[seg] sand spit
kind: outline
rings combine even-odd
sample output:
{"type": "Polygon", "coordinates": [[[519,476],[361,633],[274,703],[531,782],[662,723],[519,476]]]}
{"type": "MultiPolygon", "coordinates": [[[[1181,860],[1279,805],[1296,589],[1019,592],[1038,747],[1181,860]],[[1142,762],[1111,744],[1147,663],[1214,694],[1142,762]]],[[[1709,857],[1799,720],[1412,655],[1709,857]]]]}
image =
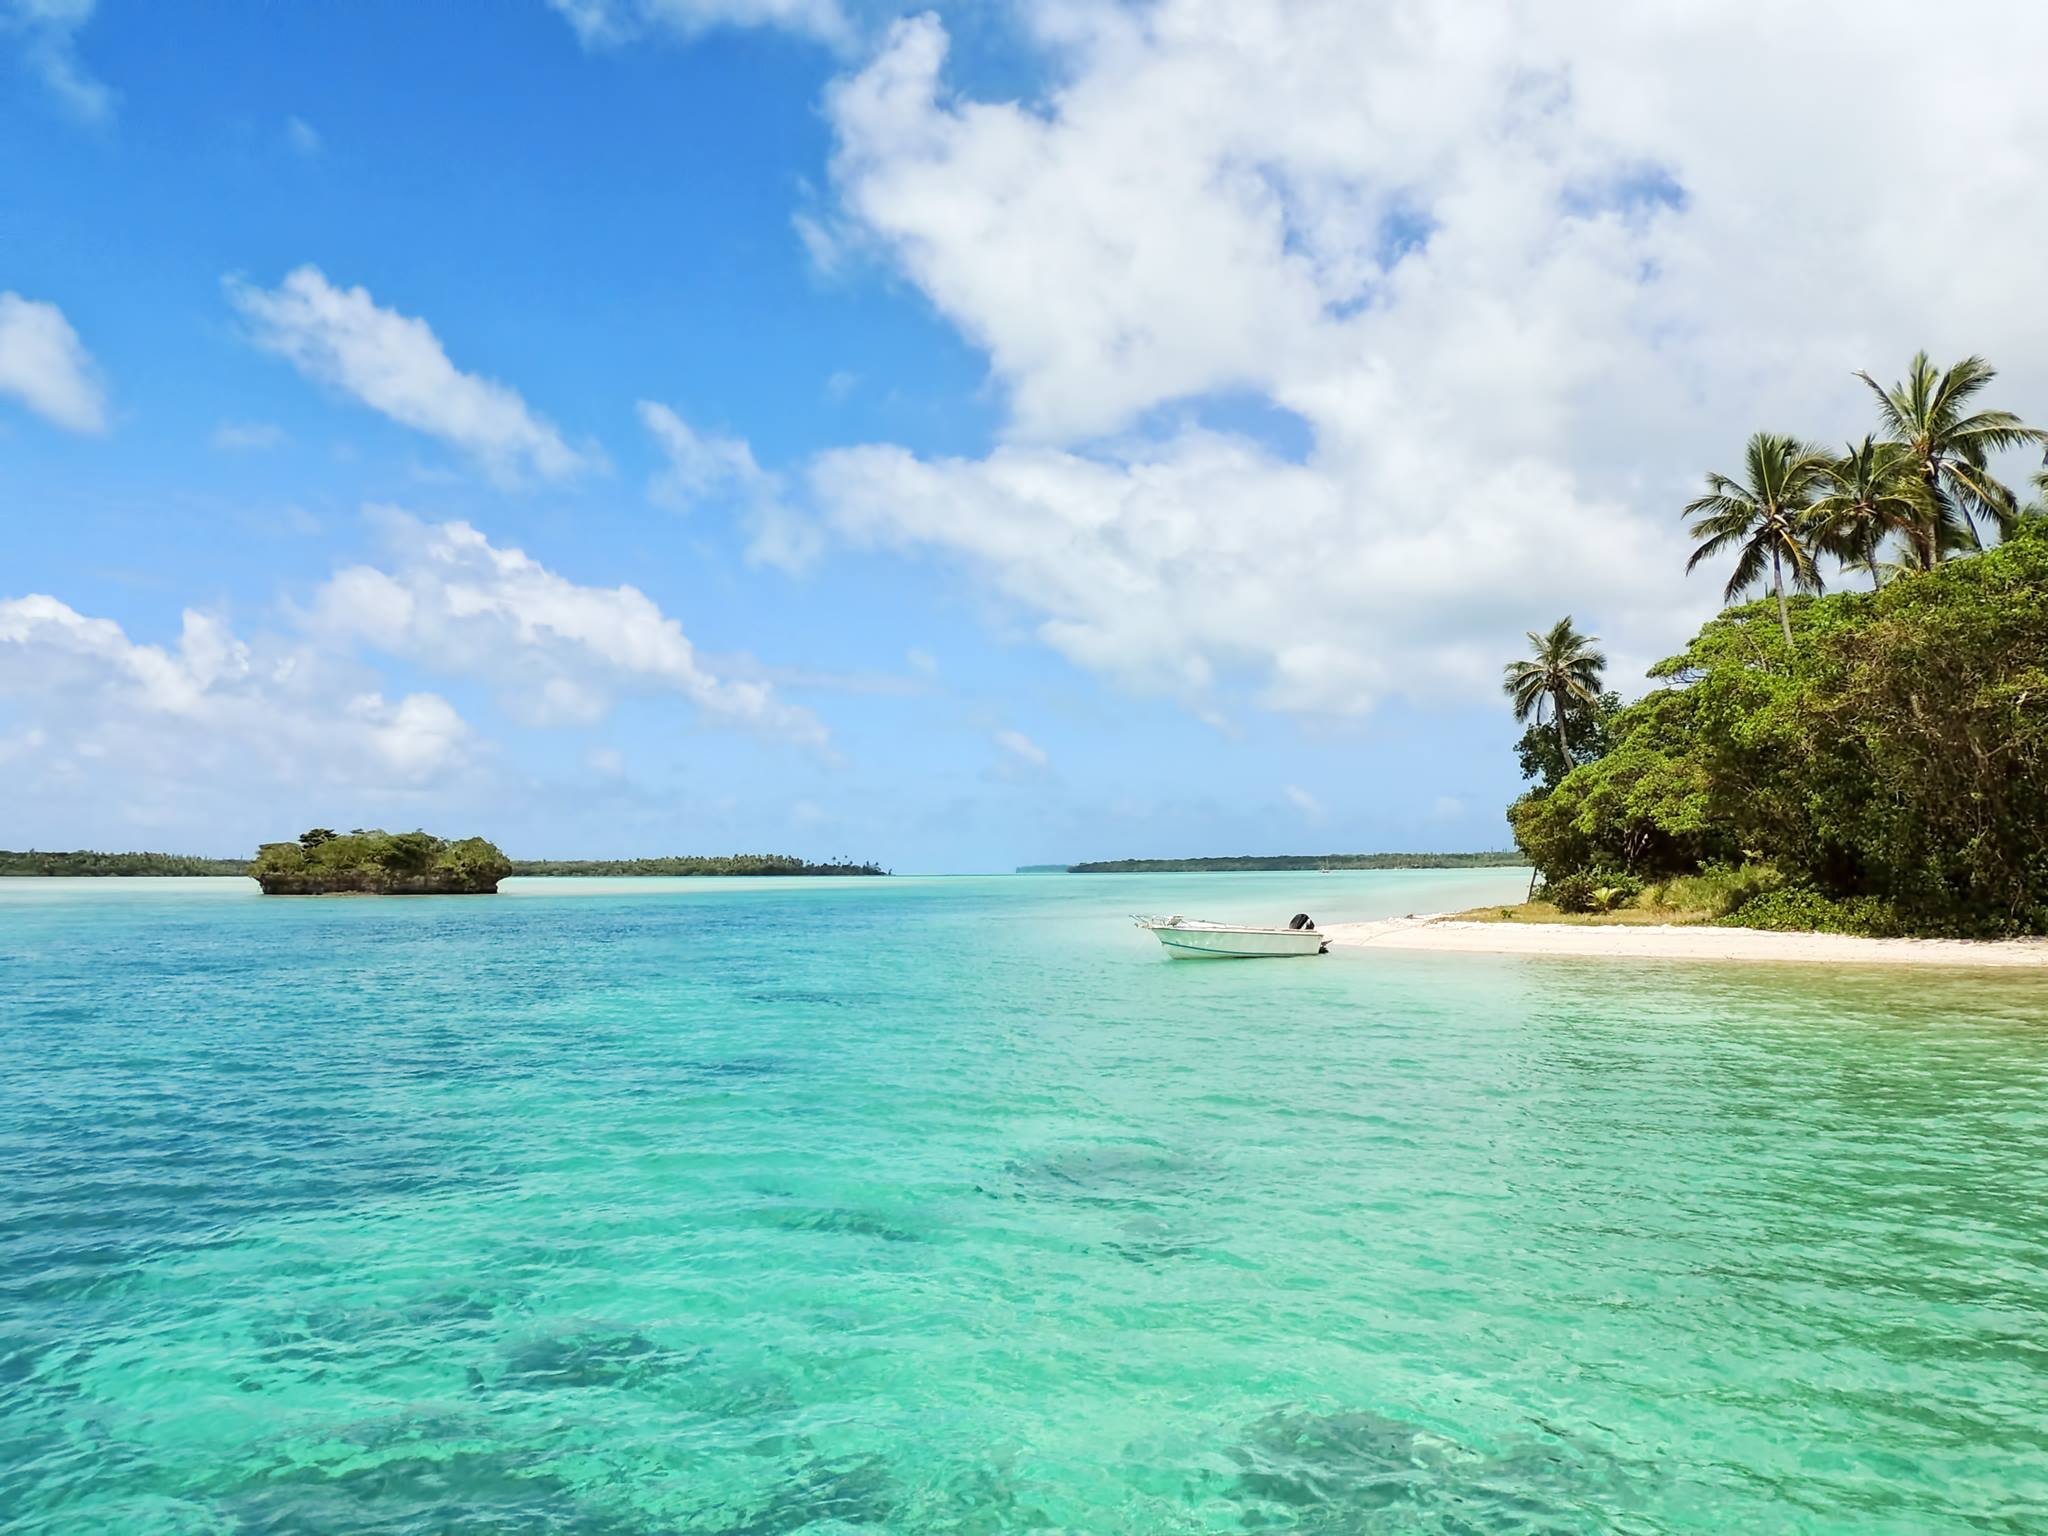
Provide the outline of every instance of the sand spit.
{"type": "Polygon", "coordinates": [[[2048,939],[1987,942],[1928,939],[1877,939],[1834,934],[1788,933],[1710,926],[1645,926],[1494,923],[1449,920],[1439,916],[1419,916],[1377,921],[1321,925],[1334,949],[1375,948],[1454,953],[1485,953],[1582,958],[1764,961],[2048,969],[2048,939]]]}

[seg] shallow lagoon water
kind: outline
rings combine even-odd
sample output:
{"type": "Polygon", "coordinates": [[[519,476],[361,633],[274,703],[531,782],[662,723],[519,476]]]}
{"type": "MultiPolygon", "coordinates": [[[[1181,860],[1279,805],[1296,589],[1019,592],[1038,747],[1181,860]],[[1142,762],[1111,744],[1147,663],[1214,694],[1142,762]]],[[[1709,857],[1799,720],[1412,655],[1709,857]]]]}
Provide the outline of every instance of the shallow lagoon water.
{"type": "Polygon", "coordinates": [[[1342,921],[1513,898],[1515,872],[800,881],[510,881],[499,898],[264,900],[241,881],[0,881],[0,1528],[21,1533],[1139,1532],[2024,1531],[2048,1528],[2048,989],[2031,977],[1361,953],[1282,963],[1173,962],[1120,919],[1129,910],[1342,921]]]}

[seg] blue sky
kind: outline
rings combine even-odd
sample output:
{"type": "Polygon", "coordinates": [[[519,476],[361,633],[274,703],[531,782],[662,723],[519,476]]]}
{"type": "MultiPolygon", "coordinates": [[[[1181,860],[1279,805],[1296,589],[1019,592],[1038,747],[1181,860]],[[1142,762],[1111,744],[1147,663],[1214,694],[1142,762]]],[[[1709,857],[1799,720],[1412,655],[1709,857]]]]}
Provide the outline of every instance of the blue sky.
{"type": "MultiPolygon", "coordinates": [[[[1524,631],[1570,611],[1608,638],[1623,687],[1713,605],[1674,573],[1675,506],[1766,412],[1823,438],[1861,429],[1852,367],[1888,368],[1918,346],[1992,352],[2026,411],[2048,343],[1999,301],[2021,270],[1955,274],[1945,239],[1900,243],[1863,194],[1904,146],[1864,145],[1812,238],[1757,257],[1749,229],[1812,193],[1778,163],[1824,108],[1702,140],[1685,108],[1686,58],[1743,47],[1739,15],[1705,37],[1645,27],[1596,55],[1597,6],[1500,27],[1456,4],[1419,31],[1373,6],[1031,3],[904,14],[804,0],[211,7],[0,1],[0,385],[0,844],[240,850],[308,823],[427,825],[539,855],[778,849],[940,871],[1121,855],[1501,846],[1516,775],[1495,678],[1524,631]],[[1644,102],[1629,73],[1670,76],[1672,102],[1644,102]]],[[[2028,144],[2040,114],[2020,77],[1974,81],[1978,110],[1955,128],[1997,150],[2028,144]]],[[[2036,209],[1990,157],[1956,203],[2039,247],[2036,209]]],[[[1865,42],[1879,63],[1910,40],[1878,24],[1865,42]]]]}

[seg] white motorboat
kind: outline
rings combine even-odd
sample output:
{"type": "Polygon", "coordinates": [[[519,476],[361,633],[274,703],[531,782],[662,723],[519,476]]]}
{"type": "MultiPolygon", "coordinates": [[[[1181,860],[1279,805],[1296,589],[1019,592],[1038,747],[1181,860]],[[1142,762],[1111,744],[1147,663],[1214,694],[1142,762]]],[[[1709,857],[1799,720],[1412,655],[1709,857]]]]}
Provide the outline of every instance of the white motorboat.
{"type": "Polygon", "coordinates": [[[1153,932],[1172,958],[1249,958],[1315,955],[1326,950],[1326,940],[1305,913],[1297,916],[1289,927],[1268,927],[1210,922],[1177,915],[1165,916],[1134,916],[1135,926],[1153,932]]]}

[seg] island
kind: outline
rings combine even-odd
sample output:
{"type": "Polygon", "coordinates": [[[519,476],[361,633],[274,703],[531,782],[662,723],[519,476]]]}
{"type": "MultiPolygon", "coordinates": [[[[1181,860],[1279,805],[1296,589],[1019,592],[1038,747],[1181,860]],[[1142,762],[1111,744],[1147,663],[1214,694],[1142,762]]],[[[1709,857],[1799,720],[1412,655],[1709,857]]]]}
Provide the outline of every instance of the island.
{"type": "Polygon", "coordinates": [[[393,834],[379,829],[358,829],[345,835],[315,827],[294,841],[263,844],[248,871],[266,895],[374,894],[387,895],[495,894],[500,880],[512,872],[512,864],[495,844],[477,836],[451,841],[420,830],[393,834]]]}

